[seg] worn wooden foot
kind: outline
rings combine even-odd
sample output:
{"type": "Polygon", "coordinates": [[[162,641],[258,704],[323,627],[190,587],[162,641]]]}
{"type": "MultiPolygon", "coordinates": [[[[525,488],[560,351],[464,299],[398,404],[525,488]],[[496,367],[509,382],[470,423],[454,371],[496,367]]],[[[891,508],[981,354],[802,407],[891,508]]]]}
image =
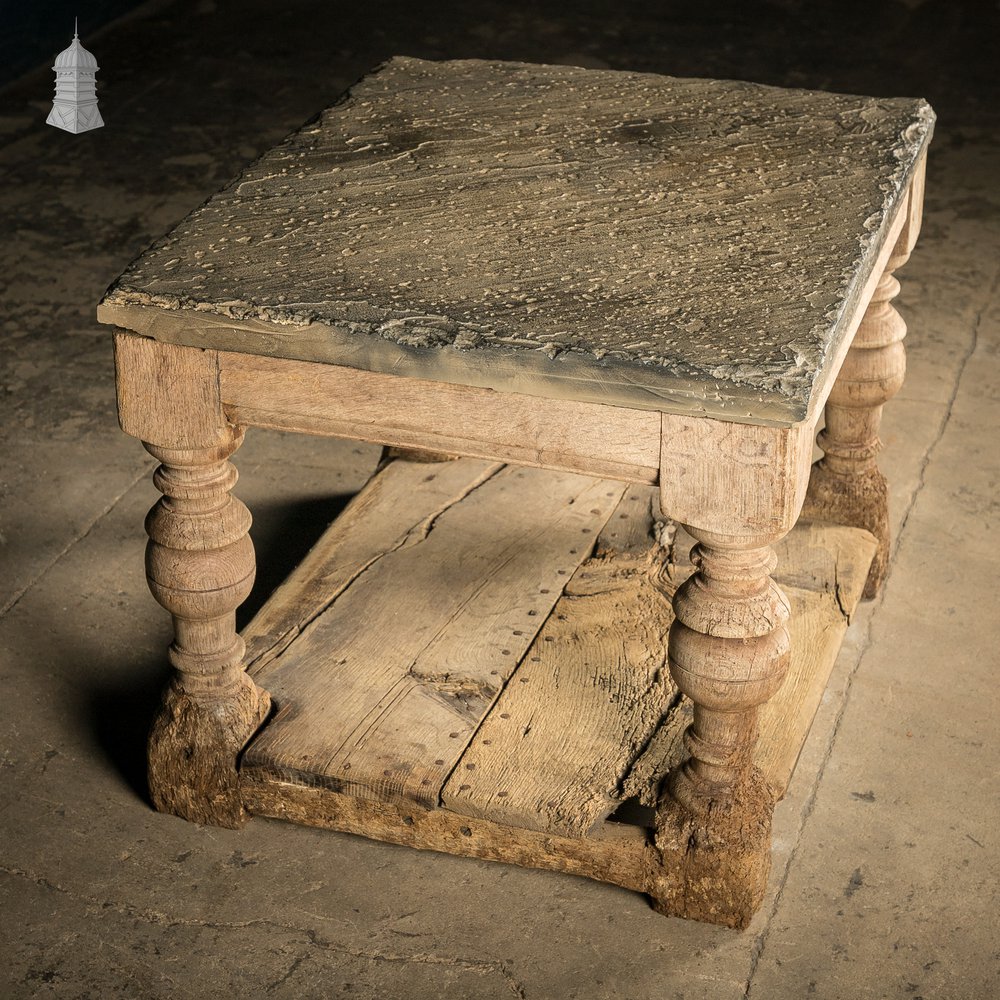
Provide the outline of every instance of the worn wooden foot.
{"type": "Polygon", "coordinates": [[[687,527],[699,543],[691,554],[698,570],[678,590],[673,599],[675,619],[669,634],[670,672],[676,684],[694,703],[694,719],[685,736],[689,759],[672,775],[658,812],[655,842],[663,867],[653,873],[649,890],[658,911],[735,927],[745,927],[763,899],[770,863],[770,831],[774,797],[753,762],[758,708],[779,689],[789,660],[788,600],[770,576],[776,562],[770,544],[781,536],[729,537],[687,527]]]}
{"type": "Polygon", "coordinates": [[[168,655],[176,671],[150,735],[148,773],[154,807],[199,822],[235,828],[246,819],[238,788],[237,757],[268,714],[270,698],[255,686],[243,669],[244,641],[236,632],[235,609],[249,594],[254,578],[254,551],[247,533],[252,519],[246,507],[229,493],[238,476],[228,457],[242,441],[242,431],[231,431],[228,441],[213,448],[176,450],[145,443],[147,450],[162,462],[153,479],[164,495],[148,514],[147,579],[154,598],[174,616],[175,636],[168,655]]]}
{"type": "Polygon", "coordinates": [[[825,406],[825,428],[817,438],[824,455],[813,467],[802,515],[869,530],[879,542],[863,595],[869,599],[876,595],[886,574],[890,543],[887,482],[875,463],[881,444],[879,433],[883,405],[901,388],[905,374],[905,323],[891,303],[901,288],[892,271],[903,265],[909,256],[905,241],[901,241],[880,279],[825,406]]]}
{"type": "MultiPolygon", "coordinates": [[[[876,466],[851,474],[842,474],[821,460],[814,467],[803,512],[804,517],[865,529],[874,535],[879,545],[872,561],[863,594],[864,598],[870,600],[876,596],[886,575],[891,541],[888,514],[888,486],[884,476],[876,466]]],[[[824,448],[827,443],[822,432],[819,444],[824,448]]]]}

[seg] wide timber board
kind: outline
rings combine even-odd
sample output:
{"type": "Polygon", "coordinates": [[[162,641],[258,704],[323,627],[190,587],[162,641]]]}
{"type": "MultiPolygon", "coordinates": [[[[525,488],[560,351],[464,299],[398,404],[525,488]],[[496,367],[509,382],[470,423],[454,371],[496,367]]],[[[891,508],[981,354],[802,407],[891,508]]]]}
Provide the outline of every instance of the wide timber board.
{"type": "MultiPolygon", "coordinates": [[[[613,813],[648,819],[664,777],[680,760],[690,706],[674,689],[666,665],[670,605],[650,584],[651,570],[678,586],[691,570],[682,531],[655,522],[652,489],[574,475],[464,460],[428,464],[394,461],[377,473],[245,631],[254,681],[271,692],[277,712],[245,752],[240,769],[262,812],[274,815],[284,790],[298,803],[316,803],[316,823],[338,802],[353,801],[352,817],[374,816],[371,836],[389,840],[386,823],[429,810],[451,817],[425,826],[439,840],[475,854],[461,833],[475,819],[497,829],[583,840],[599,837],[613,813]]],[[[757,762],[777,793],[784,791],[865,579],[875,541],[863,530],[803,522],[778,547],[778,579],[791,600],[792,661],[784,687],[763,710],[757,762]]]]}

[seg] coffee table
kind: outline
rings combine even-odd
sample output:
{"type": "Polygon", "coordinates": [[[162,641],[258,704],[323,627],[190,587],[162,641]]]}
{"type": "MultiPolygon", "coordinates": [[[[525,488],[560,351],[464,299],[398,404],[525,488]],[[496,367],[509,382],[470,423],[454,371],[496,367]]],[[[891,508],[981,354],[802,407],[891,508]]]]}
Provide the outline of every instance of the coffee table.
{"type": "Polygon", "coordinates": [[[881,408],[903,382],[905,325],[891,303],[920,225],[925,156],[935,118],[925,102],[777,89],[745,83],[509,63],[393,59],[363,79],[338,102],[263,156],[126,269],[97,308],[114,333],[120,425],[161,462],[154,479],[163,496],[148,517],[147,577],[154,596],[174,617],[173,678],[149,740],[149,782],[155,807],[198,821],[235,827],[255,812],[416,846],[573,872],[646,891],[660,911],[742,927],[762,900],[769,865],[771,815],[801,745],[854,603],[880,586],[888,559],[887,487],[875,464],[881,408]],[[234,619],[255,578],[248,509],[230,493],[237,475],[229,460],[249,426],[360,439],[398,449],[241,636],[234,619]]]}

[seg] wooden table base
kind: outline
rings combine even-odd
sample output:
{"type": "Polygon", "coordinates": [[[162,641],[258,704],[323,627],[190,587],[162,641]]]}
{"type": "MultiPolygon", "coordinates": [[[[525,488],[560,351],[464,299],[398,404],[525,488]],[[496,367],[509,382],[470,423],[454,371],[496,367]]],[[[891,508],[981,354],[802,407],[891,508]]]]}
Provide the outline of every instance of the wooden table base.
{"type": "MultiPolygon", "coordinates": [[[[655,489],[572,474],[463,459],[429,464],[395,460],[376,474],[244,632],[250,676],[273,699],[272,717],[243,753],[238,779],[247,811],[420,848],[573,873],[650,893],[661,910],[734,925],[750,918],[746,900],[693,907],[671,896],[671,851],[653,835],[664,777],[684,759],[683,734],[692,712],[667,670],[667,636],[673,615],[662,595],[690,576],[690,539],[674,525],[655,523],[655,489]]],[[[762,711],[756,765],[777,797],[786,786],[866,578],[876,542],[866,531],[815,522],[799,524],[779,545],[776,578],[791,601],[792,661],[783,687],[762,711]]]]}

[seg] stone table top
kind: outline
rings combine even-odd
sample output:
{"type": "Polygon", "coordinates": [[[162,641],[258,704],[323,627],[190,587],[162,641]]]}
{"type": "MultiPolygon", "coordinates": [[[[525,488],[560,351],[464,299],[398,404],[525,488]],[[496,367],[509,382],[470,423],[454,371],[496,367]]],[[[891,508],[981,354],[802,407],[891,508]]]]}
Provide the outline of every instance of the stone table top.
{"type": "Polygon", "coordinates": [[[921,99],[882,99],[648,74],[472,60],[440,62],[395,57],[356,84],[340,101],[273,148],[131,264],[102,300],[101,319],[136,328],[181,343],[337,364],[448,382],[778,425],[803,420],[841,342],[933,127],[934,113],[921,99]]]}

